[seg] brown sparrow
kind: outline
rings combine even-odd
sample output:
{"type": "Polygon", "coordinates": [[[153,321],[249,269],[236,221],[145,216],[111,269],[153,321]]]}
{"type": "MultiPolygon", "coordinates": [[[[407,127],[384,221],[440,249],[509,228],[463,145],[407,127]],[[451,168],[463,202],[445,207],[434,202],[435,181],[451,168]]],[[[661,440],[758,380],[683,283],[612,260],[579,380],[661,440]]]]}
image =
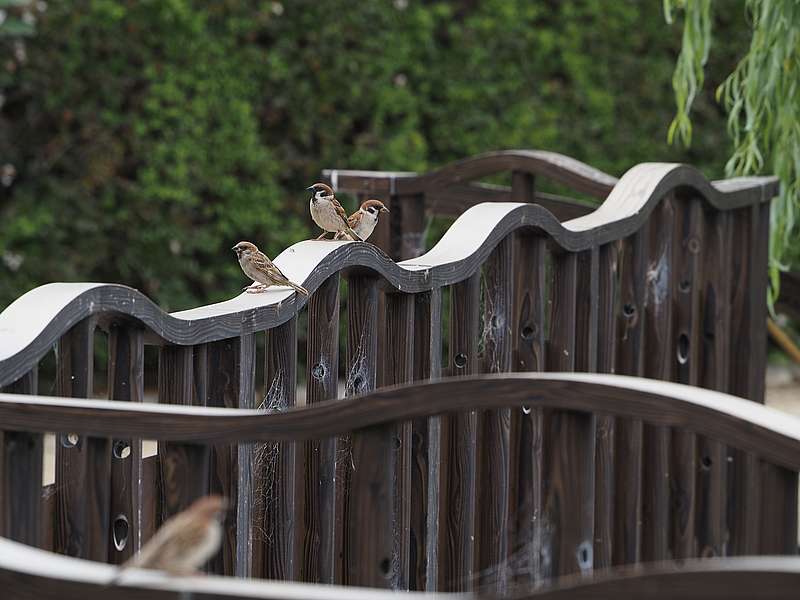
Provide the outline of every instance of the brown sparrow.
{"type": "Polygon", "coordinates": [[[222,520],[227,507],[225,499],[220,496],[213,495],[199,498],[187,509],[167,520],[150,540],[141,549],[138,553],[121,566],[113,582],[117,582],[127,569],[134,568],[163,570],[172,575],[193,575],[219,550],[223,535],[222,520]]]}
{"type": "Polygon", "coordinates": [[[350,228],[346,212],[334,195],[332,188],[325,183],[316,183],[306,189],[312,192],[310,203],[310,210],[313,221],[324,231],[316,240],[323,240],[329,232],[335,233],[344,232],[349,234],[353,240],[360,240],[359,236],[350,228]]]}
{"type": "Polygon", "coordinates": [[[299,293],[307,296],[308,292],[305,288],[290,281],[271,260],[251,242],[241,241],[231,249],[236,253],[243,272],[257,284],[242,289],[250,293],[257,293],[262,292],[274,285],[290,287],[299,293]]]}
{"type": "MultiPolygon", "coordinates": [[[[358,235],[361,240],[366,241],[372,233],[377,224],[380,212],[390,212],[380,200],[370,199],[362,203],[359,209],[348,218],[348,226],[358,235]]],[[[339,240],[348,239],[352,239],[347,232],[340,232],[335,235],[334,239],[339,240]]]]}

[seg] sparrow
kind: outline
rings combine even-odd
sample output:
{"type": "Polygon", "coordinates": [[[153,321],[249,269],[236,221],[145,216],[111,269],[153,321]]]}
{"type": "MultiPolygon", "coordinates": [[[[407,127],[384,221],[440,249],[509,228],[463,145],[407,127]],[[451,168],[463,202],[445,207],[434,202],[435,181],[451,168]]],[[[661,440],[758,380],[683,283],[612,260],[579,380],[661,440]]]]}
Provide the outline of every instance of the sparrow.
{"type": "Polygon", "coordinates": [[[195,574],[219,549],[223,535],[222,521],[228,504],[221,496],[213,495],[203,497],[195,501],[189,508],[167,520],[151,539],[142,547],[140,551],[121,566],[114,579],[114,583],[118,582],[127,569],[134,568],[161,570],[176,576],[195,574]]]}
{"type": "Polygon", "coordinates": [[[270,259],[253,244],[247,241],[241,241],[231,248],[237,256],[240,265],[244,273],[258,285],[247,286],[242,290],[251,293],[257,293],[262,292],[274,285],[291,287],[297,292],[307,296],[308,292],[305,288],[290,281],[270,259]]]}
{"type": "Polygon", "coordinates": [[[348,218],[344,209],[335,197],[333,189],[325,183],[316,183],[306,189],[312,192],[310,203],[310,210],[313,221],[324,231],[316,240],[323,240],[329,232],[334,233],[345,232],[349,234],[354,241],[362,239],[348,226],[348,218]]]}
{"type": "MultiPolygon", "coordinates": [[[[370,199],[362,203],[359,209],[348,218],[348,226],[359,236],[361,240],[366,241],[372,233],[378,221],[379,214],[385,212],[390,212],[380,200],[370,199]]],[[[335,235],[334,239],[338,240],[351,239],[348,233],[344,232],[340,232],[335,235]]]]}

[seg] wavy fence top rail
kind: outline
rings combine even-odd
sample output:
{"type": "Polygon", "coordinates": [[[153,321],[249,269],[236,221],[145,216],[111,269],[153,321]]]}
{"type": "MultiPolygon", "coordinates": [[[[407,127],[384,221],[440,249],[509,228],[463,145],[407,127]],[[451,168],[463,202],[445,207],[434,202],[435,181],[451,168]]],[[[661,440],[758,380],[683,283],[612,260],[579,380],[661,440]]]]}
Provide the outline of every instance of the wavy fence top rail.
{"type": "MultiPolygon", "coordinates": [[[[639,230],[655,207],[669,192],[690,187],[716,210],[736,209],[768,200],[778,191],[776,178],[741,178],[711,183],[694,168],[680,164],[644,163],[630,169],[615,185],[602,205],[590,214],[561,223],[550,211],[534,203],[485,203],[473,207],[459,217],[435,247],[420,257],[396,263],[370,243],[301,241],[282,252],[274,261],[289,277],[313,292],[331,275],[346,270],[369,270],[381,276],[392,288],[404,292],[419,292],[453,284],[474,275],[498,243],[517,229],[536,229],[550,238],[555,245],[567,251],[578,252],[621,239],[639,230]]],[[[288,290],[271,290],[261,294],[242,294],[224,302],[168,314],[136,290],[116,284],[88,283],[51,283],[29,291],[0,313],[0,386],[13,382],[34,366],[63,334],[79,321],[96,314],[119,314],[135,319],[169,343],[189,345],[223,339],[274,327],[294,317],[307,301],[288,290]]],[[[604,180],[610,187],[612,178],[603,179],[596,171],[570,159],[551,167],[578,180],[604,180]]],[[[465,162],[473,173],[483,173],[494,164],[490,159],[480,158],[465,162]]],[[[541,153],[534,153],[539,162],[541,153]]]]}

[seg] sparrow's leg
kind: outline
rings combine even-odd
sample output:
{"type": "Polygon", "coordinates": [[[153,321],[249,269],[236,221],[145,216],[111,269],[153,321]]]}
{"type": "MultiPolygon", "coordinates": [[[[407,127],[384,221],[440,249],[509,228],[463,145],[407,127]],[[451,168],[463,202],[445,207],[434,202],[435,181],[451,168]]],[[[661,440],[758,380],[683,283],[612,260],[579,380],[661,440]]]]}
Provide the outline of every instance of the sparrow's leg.
{"type": "Polygon", "coordinates": [[[248,293],[260,293],[265,291],[268,287],[267,285],[263,284],[255,284],[244,289],[248,293]]]}
{"type": "Polygon", "coordinates": [[[316,241],[319,241],[325,239],[328,234],[328,232],[323,232],[317,239],[316,237],[316,241]]]}

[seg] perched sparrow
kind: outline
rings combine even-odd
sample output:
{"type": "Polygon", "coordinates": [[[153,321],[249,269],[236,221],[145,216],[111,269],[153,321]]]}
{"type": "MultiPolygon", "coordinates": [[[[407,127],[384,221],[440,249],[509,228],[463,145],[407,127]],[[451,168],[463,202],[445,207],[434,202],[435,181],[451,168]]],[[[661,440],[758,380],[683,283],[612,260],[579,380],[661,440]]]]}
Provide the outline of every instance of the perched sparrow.
{"type": "Polygon", "coordinates": [[[225,499],[219,496],[207,496],[197,500],[186,510],[167,520],[151,539],[146,543],[138,553],[121,566],[114,580],[116,583],[128,568],[135,568],[163,570],[172,575],[192,575],[219,550],[223,532],[221,522],[227,507],[225,499]]]}
{"type": "MultiPolygon", "coordinates": [[[[353,231],[358,235],[361,240],[366,241],[374,230],[378,221],[379,213],[386,212],[390,212],[380,200],[370,199],[361,204],[360,208],[348,218],[348,224],[353,231]]],[[[338,240],[347,239],[352,239],[348,233],[344,232],[340,232],[335,235],[334,239],[338,240]]]]}
{"type": "Polygon", "coordinates": [[[316,240],[324,239],[328,233],[347,232],[353,240],[360,240],[359,236],[348,225],[347,215],[344,209],[335,197],[331,187],[323,183],[315,183],[306,190],[313,192],[310,202],[310,210],[313,221],[324,231],[316,240]]]}
{"type": "Polygon", "coordinates": [[[237,255],[241,268],[246,275],[259,285],[244,287],[243,291],[250,293],[256,293],[261,292],[274,285],[290,287],[299,293],[307,296],[308,292],[305,288],[290,281],[271,260],[252,243],[245,241],[241,241],[232,248],[237,255]]]}

